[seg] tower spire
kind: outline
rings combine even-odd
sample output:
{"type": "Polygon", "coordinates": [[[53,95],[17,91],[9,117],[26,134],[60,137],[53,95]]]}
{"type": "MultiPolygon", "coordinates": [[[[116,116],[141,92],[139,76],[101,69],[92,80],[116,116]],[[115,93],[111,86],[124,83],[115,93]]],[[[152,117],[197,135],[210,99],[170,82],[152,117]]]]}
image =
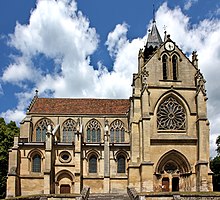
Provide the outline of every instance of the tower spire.
{"type": "Polygon", "coordinates": [[[153,23],[155,23],[156,22],[155,17],[155,5],[153,3],[153,23]]]}

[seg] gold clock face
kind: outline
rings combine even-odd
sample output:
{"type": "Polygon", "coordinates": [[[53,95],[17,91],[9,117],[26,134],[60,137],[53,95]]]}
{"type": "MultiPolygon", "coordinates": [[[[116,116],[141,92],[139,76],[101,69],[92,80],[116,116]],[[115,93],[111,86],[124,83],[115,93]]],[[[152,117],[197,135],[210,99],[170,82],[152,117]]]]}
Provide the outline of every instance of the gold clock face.
{"type": "Polygon", "coordinates": [[[165,49],[168,51],[173,51],[175,47],[174,43],[172,42],[166,42],[165,45],[165,49]]]}

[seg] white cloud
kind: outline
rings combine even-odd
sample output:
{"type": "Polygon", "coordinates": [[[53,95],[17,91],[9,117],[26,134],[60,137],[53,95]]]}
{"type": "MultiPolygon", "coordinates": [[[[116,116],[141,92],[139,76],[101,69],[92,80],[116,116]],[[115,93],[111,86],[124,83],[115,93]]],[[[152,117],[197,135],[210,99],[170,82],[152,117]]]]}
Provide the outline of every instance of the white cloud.
{"type": "Polygon", "coordinates": [[[127,40],[127,36],[126,36],[128,29],[128,25],[125,23],[121,24],[117,24],[114,30],[115,31],[110,32],[108,35],[107,41],[106,42],[107,48],[111,57],[115,57],[118,53],[119,50],[126,44],[127,40]]]}
{"type": "Polygon", "coordinates": [[[198,2],[198,0],[187,0],[184,5],[184,10],[189,10],[192,6],[194,4],[198,2]]]}

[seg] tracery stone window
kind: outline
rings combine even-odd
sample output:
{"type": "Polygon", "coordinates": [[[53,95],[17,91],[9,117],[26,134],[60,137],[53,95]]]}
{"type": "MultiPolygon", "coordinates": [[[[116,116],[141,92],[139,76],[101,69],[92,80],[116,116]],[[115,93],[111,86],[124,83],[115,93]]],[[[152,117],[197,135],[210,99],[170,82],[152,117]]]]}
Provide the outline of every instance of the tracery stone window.
{"type": "Polygon", "coordinates": [[[178,172],[178,168],[176,164],[177,163],[175,163],[171,161],[170,161],[166,163],[164,167],[164,171],[168,172],[166,173],[171,173],[172,174],[176,172],[178,172]]]}
{"type": "Polygon", "coordinates": [[[125,141],[125,134],[124,123],[120,120],[116,119],[118,120],[113,121],[110,126],[110,142],[115,143],[120,143],[125,141]]]}
{"type": "Polygon", "coordinates": [[[158,130],[185,130],[186,128],[186,114],[185,110],[182,105],[178,102],[172,97],[170,97],[160,104],[160,105],[157,112],[157,126],[158,130]]]}
{"type": "Polygon", "coordinates": [[[73,120],[71,119],[69,119],[65,121],[63,125],[63,135],[62,142],[73,142],[74,140],[74,133],[76,130],[77,123],[73,120]]]}
{"type": "Polygon", "coordinates": [[[41,172],[41,156],[39,154],[35,154],[32,159],[32,172],[41,172]]]}
{"type": "Polygon", "coordinates": [[[100,142],[101,140],[101,130],[99,122],[97,120],[93,119],[94,120],[91,120],[87,126],[87,142],[100,142]]]}
{"type": "Polygon", "coordinates": [[[46,134],[48,126],[49,125],[51,125],[52,130],[53,129],[51,120],[50,120],[46,118],[45,118],[41,120],[37,123],[35,131],[36,131],[35,133],[35,137],[33,139],[34,141],[39,142],[44,142],[46,139],[46,134]]]}

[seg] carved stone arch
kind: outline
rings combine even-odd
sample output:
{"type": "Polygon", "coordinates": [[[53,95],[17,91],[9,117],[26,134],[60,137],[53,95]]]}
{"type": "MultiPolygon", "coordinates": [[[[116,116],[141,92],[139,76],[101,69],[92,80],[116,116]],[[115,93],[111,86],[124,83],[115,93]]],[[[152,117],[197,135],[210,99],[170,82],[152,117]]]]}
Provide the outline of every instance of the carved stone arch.
{"type": "Polygon", "coordinates": [[[31,159],[34,155],[39,154],[42,160],[45,158],[45,157],[41,150],[37,148],[36,149],[32,149],[27,155],[27,157],[30,161],[31,159]]]}
{"type": "Polygon", "coordinates": [[[177,51],[175,51],[171,52],[171,55],[169,56],[173,57],[175,55],[178,57],[180,62],[182,61],[182,57],[181,56],[177,51]]]}
{"type": "Polygon", "coordinates": [[[55,176],[55,193],[73,193],[74,191],[74,187],[75,177],[70,171],[66,170],[62,170],[58,172],[55,176]]]}
{"type": "Polygon", "coordinates": [[[44,117],[40,119],[35,123],[34,128],[35,130],[37,126],[41,121],[46,120],[47,125],[51,125],[52,127],[53,128],[54,128],[54,124],[52,120],[46,117],[44,117]]]}
{"type": "Polygon", "coordinates": [[[188,160],[183,154],[176,150],[171,150],[162,155],[161,157],[158,161],[155,170],[155,174],[163,174],[166,170],[168,173],[172,173],[167,170],[169,170],[169,165],[170,163],[171,170],[175,170],[175,172],[180,174],[181,175],[191,174],[191,168],[190,164],[188,160]],[[173,165],[174,166],[176,166],[176,169],[174,169],[173,165]]]}
{"type": "Polygon", "coordinates": [[[164,55],[168,55],[166,56],[169,57],[169,55],[167,51],[162,51],[159,56],[158,59],[158,60],[162,60],[162,56],[164,55]]]}
{"type": "Polygon", "coordinates": [[[130,156],[127,151],[126,151],[122,149],[118,150],[114,155],[114,160],[116,161],[118,156],[123,155],[125,158],[126,159],[128,160],[126,161],[130,160],[130,156]]]}
{"type": "Polygon", "coordinates": [[[154,106],[154,114],[156,115],[159,105],[166,99],[170,96],[171,96],[177,100],[181,105],[182,103],[182,107],[183,105],[186,111],[187,115],[187,116],[191,113],[192,113],[190,106],[186,100],[181,94],[177,92],[173,89],[170,90],[164,93],[159,97],[154,106]]]}
{"type": "Polygon", "coordinates": [[[73,183],[75,181],[75,177],[70,171],[66,170],[62,170],[58,172],[57,173],[55,176],[55,182],[58,182],[65,176],[71,180],[73,183]]]}
{"type": "Polygon", "coordinates": [[[90,150],[85,153],[85,158],[88,162],[89,160],[89,158],[94,155],[96,156],[99,161],[101,159],[101,155],[97,150],[93,149],[90,150]]]}

